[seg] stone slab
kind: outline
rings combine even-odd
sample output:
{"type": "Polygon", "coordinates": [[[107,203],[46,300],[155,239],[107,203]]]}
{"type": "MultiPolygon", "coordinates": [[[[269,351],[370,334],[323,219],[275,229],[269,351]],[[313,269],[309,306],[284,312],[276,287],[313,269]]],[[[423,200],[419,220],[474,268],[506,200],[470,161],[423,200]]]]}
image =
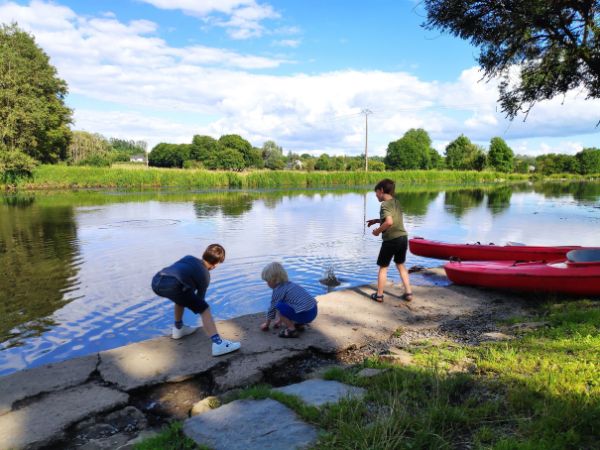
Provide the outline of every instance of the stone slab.
{"type": "Polygon", "coordinates": [[[335,403],[344,398],[353,398],[362,397],[366,391],[362,388],[348,385],[335,381],[313,379],[302,382],[274,389],[275,390],[289,395],[293,395],[298,397],[305,403],[310,405],[319,407],[328,403],[335,403]]]}
{"type": "Polygon", "coordinates": [[[216,450],[282,450],[306,448],[314,444],[317,438],[317,429],[301,421],[292,410],[278,402],[271,399],[263,400],[238,400],[185,421],[183,429],[185,434],[196,442],[216,450]]]}
{"type": "Polygon", "coordinates": [[[90,376],[95,369],[98,361],[97,353],[89,356],[77,358],[21,371],[0,378],[0,415],[9,412],[12,408],[15,402],[42,394],[75,386],[84,383],[90,376]]]}
{"type": "Polygon", "coordinates": [[[29,405],[15,411],[0,416],[0,450],[9,449],[13,450],[26,448],[30,449],[45,446],[62,437],[62,432],[69,426],[92,415],[113,409],[126,404],[128,400],[128,395],[116,390],[91,383],[46,395],[29,405]]]}

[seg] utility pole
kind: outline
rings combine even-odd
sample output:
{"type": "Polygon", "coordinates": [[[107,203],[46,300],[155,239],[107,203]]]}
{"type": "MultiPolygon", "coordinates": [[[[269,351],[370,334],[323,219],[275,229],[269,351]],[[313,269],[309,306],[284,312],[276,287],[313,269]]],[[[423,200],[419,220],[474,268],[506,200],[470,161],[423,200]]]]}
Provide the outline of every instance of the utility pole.
{"type": "Polygon", "coordinates": [[[365,172],[369,171],[368,170],[368,115],[373,113],[372,112],[372,111],[368,109],[363,109],[360,113],[365,115],[365,172]]]}

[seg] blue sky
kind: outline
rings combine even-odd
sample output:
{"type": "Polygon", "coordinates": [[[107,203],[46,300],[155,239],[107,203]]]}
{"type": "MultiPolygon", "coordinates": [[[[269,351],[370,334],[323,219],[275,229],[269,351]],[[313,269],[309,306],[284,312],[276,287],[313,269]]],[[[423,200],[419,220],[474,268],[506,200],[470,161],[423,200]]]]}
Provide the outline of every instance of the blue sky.
{"type": "Polygon", "coordinates": [[[426,128],[441,154],[448,143],[462,133],[486,148],[492,136],[502,136],[517,153],[534,155],[551,152],[574,153],[585,147],[600,146],[596,124],[600,116],[600,102],[585,100],[585,93],[578,92],[537,105],[524,123],[521,117],[509,123],[497,106],[496,80],[484,82],[476,64],[477,49],[454,37],[420,27],[426,18],[420,2],[407,0],[339,1],[179,0],[39,1],[0,1],[0,22],[15,22],[34,36],[70,87],[67,103],[74,109],[75,128],[108,136],[148,141],[150,147],[159,142],[190,142],[194,134],[220,135],[237,132],[259,148],[267,140],[275,140],[285,151],[357,155],[364,151],[364,117],[359,112],[366,108],[374,112],[369,117],[369,155],[384,155],[388,143],[401,137],[409,128],[426,128]]]}

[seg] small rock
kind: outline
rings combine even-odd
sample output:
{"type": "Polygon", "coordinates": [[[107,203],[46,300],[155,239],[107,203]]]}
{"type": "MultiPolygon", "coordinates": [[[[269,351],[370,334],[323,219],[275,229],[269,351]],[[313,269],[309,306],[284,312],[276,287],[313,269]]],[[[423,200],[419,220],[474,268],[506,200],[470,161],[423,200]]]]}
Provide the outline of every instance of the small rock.
{"type": "Polygon", "coordinates": [[[214,396],[210,396],[196,403],[192,408],[190,412],[190,416],[195,416],[211,410],[217,408],[221,405],[220,399],[214,396]]]}
{"type": "Polygon", "coordinates": [[[359,373],[358,371],[357,376],[364,378],[368,378],[373,377],[385,372],[386,370],[371,368],[364,368],[359,373]]]}
{"type": "Polygon", "coordinates": [[[523,332],[533,331],[543,327],[550,326],[550,323],[546,321],[542,321],[538,322],[530,322],[518,323],[511,326],[510,329],[513,330],[523,332]]]}
{"type": "Polygon", "coordinates": [[[504,341],[514,339],[514,336],[512,336],[499,332],[489,332],[485,333],[480,334],[480,340],[483,341],[504,341]]]}

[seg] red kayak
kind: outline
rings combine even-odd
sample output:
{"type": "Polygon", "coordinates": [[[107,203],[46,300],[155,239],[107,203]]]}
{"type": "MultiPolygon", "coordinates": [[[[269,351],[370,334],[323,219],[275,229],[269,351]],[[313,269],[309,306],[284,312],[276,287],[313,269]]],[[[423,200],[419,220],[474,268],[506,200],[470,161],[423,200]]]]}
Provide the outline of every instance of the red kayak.
{"type": "Polygon", "coordinates": [[[531,246],[515,244],[510,245],[478,244],[452,244],[438,241],[429,240],[419,237],[409,239],[409,250],[415,255],[426,257],[441,259],[458,259],[464,261],[488,261],[492,260],[499,261],[525,261],[540,260],[551,261],[565,259],[567,252],[578,249],[583,249],[579,246],[531,246]]]}
{"type": "Polygon", "coordinates": [[[447,277],[454,283],[460,285],[468,285],[511,290],[550,292],[578,295],[600,296],[600,250],[596,249],[574,250],[568,253],[568,259],[549,263],[542,261],[518,262],[498,261],[476,262],[448,262],[444,266],[447,277]]]}

